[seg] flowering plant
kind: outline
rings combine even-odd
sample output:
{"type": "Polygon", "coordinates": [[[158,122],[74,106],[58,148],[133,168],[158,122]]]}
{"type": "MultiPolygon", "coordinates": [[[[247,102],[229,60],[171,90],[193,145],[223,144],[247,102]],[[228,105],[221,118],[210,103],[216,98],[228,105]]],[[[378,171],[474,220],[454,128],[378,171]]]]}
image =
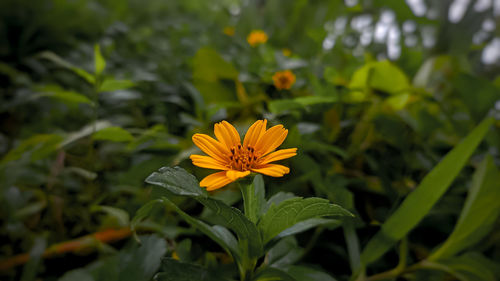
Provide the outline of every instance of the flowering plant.
{"type": "Polygon", "coordinates": [[[295,148],[284,149],[273,152],[285,140],[288,131],[281,125],[277,125],[266,131],[267,120],[259,120],[250,127],[246,135],[242,144],[238,133],[232,125],[226,121],[222,121],[214,126],[214,131],[218,141],[205,134],[195,134],[192,139],[197,146],[210,156],[190,155],[194,165],[205,168],[224,170],[210,175],[200,181],[200,186],[207,187],[208,191],[215,190],[224,186],[240,178],[247,176],[252,172],[260,173],[266,175],[274,177],[281,177],[285,174],[289,173],[289,168],[278,164],[271,164],[271,162],[289,158],[295,156],[297,149],[295,148]]]}
{"type": "Polygon", "coordinates": [[[264,31],[260,30],[253,30],[247,37],[247,42],[253,47],[266,43],[268,39],[268,36],[264,31]]]}
{"type": "MultiPolygon", "coordinates": [[[[137,212],[144,213],[154,204],[159,202],[170,206],[186,221],[221,246],[234,260],[237,266],[241,280],[256,280],[269,275],[275,276],[279,270],[267,266],[266,254],[283,238],[323,224],[342,223],[336,219],[319,219],[323,217],[336,217],[353,216],[350,212],[338,205],[330,203],[327,199],[313,197],[309,198],[297,197],[289,193],[280,192],[266,200],[264,180],[260,174],[276,177],[280,177],[289,172],[289,168],[272,162],[296,156],[297,148],[291,148],[274,151],[286,139],[287,131],[281,124],[266,130],[267,120],[259,120],[252,125],[246,134],[242,145],[239,135],[234,127],[226,121],[216,124],[214,130],[217,140],[207,135],[197,134],[193,135],[193,142],[209,156],[191,155],[193,164],[201,167],[222,170],[206,177],[200,182],[191,174],[179,167],[164,167],[147,177],[146,182],[166,189],[168,194],[193,198],[214,213],[211,219],[217,223],[210,225],[184,212],[167,196],[148,203],[137,212]],[[210,195],[209,191],[215,190],[246,176],[251,176],[253,172],[258,174],[251,180],[237,183],[241,191],[243,202],[243,210],[233,207],[210,195]]],[[[287,275],[284,271],[278,275],[287,275]]],[[[176,263],[174,259],[167,262],[176,263]]]]}
{"type": "Polygon", "coordinates": [[[289,89],[290,89],[295,82],[296,81],[296,77],[290,70],[286,70],[284,71],[280,71],[275,73],[272,78],[275,86],[278,90],[289,89]]]}

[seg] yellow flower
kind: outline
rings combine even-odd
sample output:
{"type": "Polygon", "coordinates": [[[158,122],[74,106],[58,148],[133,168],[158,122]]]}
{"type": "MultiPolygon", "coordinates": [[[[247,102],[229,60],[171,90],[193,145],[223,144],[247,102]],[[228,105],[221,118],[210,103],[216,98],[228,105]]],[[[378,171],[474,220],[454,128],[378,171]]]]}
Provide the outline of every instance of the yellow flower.
{"type": "Polygon", "coordinates": [[[268,37],[266,33],[264,31],[260,30],[253,30],[247,37],[247,41],[252,47],[256,47],[257,45],[266,43],[268,39],[268,37]]]}
{"type": "Polygon", "coordinates": [[[235,32],[235,28],[230,26],[228,26],[223,29],[223,33],[229,36],[234,36],[235,32]]]}
{"type": "Polygon", "coordinates": [[[172,258],[176,260],[180,260],[180,259],[176,251],[173,251],[172,256],[172,258]]]}
{"type": "Polygon", "coordinates": [[[285,89],[290,89],[293,84],[294,84],[296,80],[296,76],[289,70],[285,70],[285,71],[276,72],[273,76],[272,78],[275,86],[278,90],[285,89]]]}
{"type": "Polygon", "coordinates": [[[287,48],[283,48],[282,51],[283,55],[288,57],[291,56],[292,52],[291,50],[287,48]]]}
{"type": "Polygon", "coordinates": [[[200,182],[200,186],[205,187],[210,191],[218,189],[228,184],[246,176],[253,172],[259,173],[274,177],[281,177],[285,174],[289,173],[289,168],[285,166],[277,164],[270,164],[272,162],[292,157],[296,155],[297,148],[282,149],[277,151],[273,151],[284,142],[288,132],[282,125],[278,125],[266,130],[267,120],[258,120],[249,128],[242,143],[239,135],[235,128],[228,121],[223,121],[214,125],[214,130],[217,140],[205,134],[197,134],[193,135],[192,139],[195,145],[209,156],[195,155],[191,155],[190,158],[194,165],[204,168],[223,170],[207,176],[200,182]]]}

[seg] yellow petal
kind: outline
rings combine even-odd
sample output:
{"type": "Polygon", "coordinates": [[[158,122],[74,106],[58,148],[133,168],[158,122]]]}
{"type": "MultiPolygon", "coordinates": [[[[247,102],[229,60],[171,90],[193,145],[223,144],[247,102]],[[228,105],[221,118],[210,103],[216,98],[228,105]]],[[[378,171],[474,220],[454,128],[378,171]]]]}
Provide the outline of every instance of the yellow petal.
{"type": "Polygon", "coordinates": [[[217,139],[229,149],[234,146],[241,144],[240,136],[236,130],[231,124],[226,121],[221,122],[214,125],[214,131],[217,138],[217,139]]]}
{"type": "Polygon", "coordinates": [[[255,150],[259,151],[263,156],[274,150],[283,143],[287,135],[288,130],[284,129],[283,125],[276,125],[271,128],[264,133],[259,140],[255,147],[255,150]]]}
{"type": "Polygon", "coordinates": [[[209,136],[204,134],[195,134],[192,138],[193,142],[204,152],[210,156],[222,162],[227,162],[226,155],[230,153],[227,148],[217,141],[209,136]]]}
{"type": "Polygon", "coordinates": [[[231,180],[234,181],[238,179],[246,176],[250,174],[250,171],[243,171],[229,170],[226,172],[226,176],[231,180]]]}
{"type": "Polygon", "coordinates": [[[263,120],[259,120],[254,123],[248,130],[246,134],[244,139],[243,146],[246,147],[250,146],[255,148],[256,145],[259,140],[264,134],[266,132],[267,120],[265,119],[263,120]]]}
{"type": "Polygon", "coordinates": [[[259,160],[259,164],[266,164],[272,162],[289,158],[295,156],[297,153],[297,148],[291,148],[287,149],[284,149],[273,152],[264,157],[259,160]]]}
{"type": "Polygon", "coordinates": [[[207,156],[195,155],[191,155],[190,158],[192,160],[193,164],[199,167],[212,169],[225,170],[229,170],[229,168],[223,163],[211,157],[207,156]]]}
{"type": "Polygon", "coordinates": [[[281,177],[285,174],[289,173],[289,168],[285,166],[276,164],[265,164],[252,169],[253,172],[255,172],[274,177],[281,177]]]}
{"type": "Polygon", "coordinates": [[[208,192],[209,191],[210,191],[218,189],[234,181],[234,180],[229,179],[226,175],[226,171],[221,171],[223,172],[218,172],[207,176],[200,182],[200,186],[202,187],[206,187],[208,192]]]}

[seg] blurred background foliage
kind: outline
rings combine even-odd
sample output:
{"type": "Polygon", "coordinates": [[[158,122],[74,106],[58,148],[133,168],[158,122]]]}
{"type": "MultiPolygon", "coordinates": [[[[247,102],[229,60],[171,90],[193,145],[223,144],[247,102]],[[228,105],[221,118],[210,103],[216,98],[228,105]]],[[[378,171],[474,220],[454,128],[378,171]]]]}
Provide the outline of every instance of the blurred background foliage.
{"type": "MultiPolygon", "coordinates": [[[[496,0],[385,0],[307,1],[219,0],[215,1],[105,0],[4,0],[0,2],[0,203],[1,280],[150,280],[158,271],[174,270],[160,263],[162,257],[175,257],[181,269],[196,274],[207,268],[220,274],[218,280],[234,278],[235,266],[219,247],[183,222],[171,208],[154,208],[150,217],[135,226],[142,245],[130,237],[129,222],[139,208],[162,192],[143,183],[145,178],[160,167],[179,165],[192,172],[200,179],[210,172],[192,166],[188,156],[197,151],[190,138],[194,132],[212,133],[214,121],[229,120],[242,133],[257,119],[266,118],[273,124],[283,123],[290,131],[284,147],[299,147],[299,155],[287,162],[292,172],[283,178],[265,178],[268,197],[282,190],[301,196],[322,196],[351,210],[358,218],[343,225],[322,226],[282,241],[267,256],[269,265],[285,270],[298,280],[346,280],[360,272],[360,252],[428,172],[488,114],[497,120],[444,196],[425,214],[424,219],[397,245],[366,268],[366,277],[406,280],[498,280],[500,264],[499,200],[500,128],[500,2],[496,0]],[[273,84],[273,73],[291,69],[297,80],[290,90],[278,90],[273,84]],[[263,30],[268,36],[268,42],[252,47],[246,40],[251,30],[263,30]],[[405,268],[411,266],[385,278],[378,273],[405,268]],[[430,266],[410,268],[424,259],[430,266]]],[[[233,185],[213,195],[229,204],[241,206],[241,195],[233,185]]],[[[187,213],[210,221],[210,214],[190,200],[177,199],[187,213]]],[[[158,274],[158,280],[172,280],[167,275],[158,274]]]]}

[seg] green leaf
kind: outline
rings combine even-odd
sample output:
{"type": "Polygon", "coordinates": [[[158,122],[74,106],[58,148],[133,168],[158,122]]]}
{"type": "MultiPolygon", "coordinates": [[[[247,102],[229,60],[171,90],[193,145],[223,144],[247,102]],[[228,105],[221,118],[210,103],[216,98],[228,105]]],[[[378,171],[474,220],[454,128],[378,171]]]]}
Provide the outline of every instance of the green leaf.
{"type": "Polygon", "coordinates": [[[40,96],[45,96],[60,100],[67,103],[77,103],[92,104],[92,101],[85,96],[81,94],[71,91],[61,91],[59,92],[53,92],[40,94],[40,96]]]}
{"type": "Polygon", "coordinates": [[[430,256],[427,260],[437,260],[450,257],[463,250],[475,244],[491,231],[500,213],[500,189],[497,187],[500,182],[500,172],[495,165],[492,157],[488,155],[479,166],[474,176],[472,185],[458,221],[452,233],[441,247],[430,256]]]}
{"type": "Polygon", "coordinates": [[[43,201],[33,202],[31,204],[27,205],[24,207],[16,210],[13,216],[15,219],[22,220],[26,219],[26,218],[34,215],[35,214],[39,213],[44,209],[46,208],[47,204],[47,203],[44,199],[43,201]]]}
{"type": "Polygon", "coordinates": [[[24,281],[32,281],[36,280],[37,273],[39,269],[40,263],[42,260],[42,256],[46,248],[46,239],[42,237],[38,237],[34,240],[34,244],[29,254],[30,258],[23,268],[22,274],[19,280],[24,281]]]}
{"type": "Polygon", "coordinates": [[[125,142],[132,141],[134,138],[129,132],[124,129],[123,128],[114,126],[115,127],[108,127],[98,131],[92,135],[94,140],[110,141],[117,142],[125,142]]]}
{"type": "Polygon", "coordinates": [[[337,68],[329,66],[325,67],[323,75],[323,76],[326,81],[335,85],[345,85],[346,81],[346,80],[337,68]]]}
{"type": "Polygon", "coordinates": [[[29,76],[25,73],[13,67],[6,63],[2,62],[0,62],[0,74],[1,74],[8,77],[15,85],[28,85],[32,83],[32,82],[29,76]]]}
{"type": "Polygon", "coordinates": [[[466,254],[456,257],[440,260],[439,263],[444,265],[450,269],[451,269],[453,274],[462,281],[474,281],[478,280],[485,281],[496,281],[497,279],[495,276],[495,271],[498,267],[498,264],[489,260],[480,254],[478,253],[466,253],[466,254]]]}
{"type": "Polygon", "coordinates": [[[135,140],[129,144],[127,148],[131,151],[138,150],[149,150],[154,151],[158,150],[173,151],[179,151],[181,148],[180,144],[173,142],[174,137],[168,133],[164,125],[158,124],[150,128],[141,132],[139,136],[135,138],[135,140]]]}
{"type": "Polygon", "coordinates": [[[315,227],[322,225],[337,226],[343,223],[339,220],[332,219],[318,218],[311,218],[297,223],[291,227],[288,228],[283,231],[276,236],[277,238],[281,238],[303,232],[315,227]]]}
{"type": "Polygon", "coordinates": [[[309,219],[327,216],[352,216],[352,214],[338,205],[332,204],[327,199],[311,197],[312,198],[292,198],[284,201],[277,206],[275,205],[271,206],[267,212],[263,216],[259,222],[258,226],[262,234],[262,239],[265,244],[282,232],[298,223],[309,219]]]}
{"type": "Polygon", "coordinates": [[[487,79],[476,77],[466,74],[458,74],[452,81],[454,87],[460,96],[464,103],[469,109],[475,120],[481,120],[488,112],[488,111],[494,107],[496,101],[500,99],[500,93],[496,86],[487,79]]]}
{"type": "Polygon", "coordinates": [[[140,222],[150,215],[154,208],[158,203],[163,204],[164,204],[164,200],[162,199],[157,199],[150,201],[137,210],[130,224],[131,230],[135,231],[136,227],[138,224],[140,222]]]}
{"type": "Polygon", "coordinates": [[[134,82],[127,80],[116,80],[111,78],[107,78],[107,79],[103,81],[98,90],[99,94],[101,92],[110,92],[118,90],[127,89],[132,87],[135,85],[134,82]]]}
{"type": "Polygon", "coordinates": [[[345,223],[343,227],[344,231],[344,235],[347,247],[347,250],[349,258],[349,262],[351,269],[353,273],[358,271],[361,267],[361,259],[360,254],[361,254],[358,237],[356,231],[353,220],[345,223]]]}
{"type": "Polygon", "coordinates": [[[97,43],[94,47],[94,58],[95,70],[95,74],[98,76],[104,71],[106,64],[105,60],[102,55],[100,49],[100,47],[97,43]]]}
{"type": "Polygon", "coordinates": [[[210,272],[206,269],[196,264],[181,262],[171,258],[164,258],[162,261],[161,272],[155,275],[154,280],[159,281],[192,281],[196,280],[203,281],[221,281],[226,280],[215,274],[210,272]]]}
{"type": "Polygon", "coordinates": [[[416,74],[414,75],[412,83],[414,87],[422,88],[426,88],[428,85],[432,76],[435,67],[436,61],[439,58],[435,57],[431,57],[427,59],[420,65],[420,66],[416,74]]]}
{"type": "Polygon", "coordinates": [[[366,64],[354,73],[348,88],[355,90],[360,89],[370,88],[382,91],[389,94],[400,94],[411,89],[411,86],[407,77],[397,66],[386,60],[382,61],[372,62],[366,64]]]}
{"type": "Polygon", "coordinates": [[[307,96],[303,97],[298,97],[293,99],[294,101],[295,102],[305,107],[306,106],[310,106],[320,104],[327,104],[336,102],[338,100],[337,97],[333,96],[307,96]]]}
{"type": "Polygon", "coordinates": [[[296,279],[298,280],[305,281],[336,281],[336,279],[335,279],[328,274],[324,272],[317,269],[304,266],[292,266],[287,269],[288,273],[296,279]]]}
{"type": "Polygon", "coordinates": [[[79,130],[75,132],[70,133],[66,136],[64,140],[60,145],[60,147],[65,147],[70,145],[80,140],[89,136],[95,132],[110,127],[112,127],[112,124],[108,121],[103,120],[101,121],[97,121],[94,123],[89,124],[83,127],[79,130]]]}
{"type": "Polygon", "coordinates": [[[299,261],[304,253],[304,249],[300,247],[294,237],[288,237],[278,241],[268,252],[266,256],[269,266],[278,268],[282,268],[293,264],[299,261]]]}
{"type": "Polygon", "coordinates": [[[191,261],[192,259],[191,251],[192,249],[192,243],[191,239],[188,238],[176,243],[175,248],[175,252],[177,255],[179,260],[182,261],[191,261]]]}
{"type": "Polygon", "coordinates": [[[301,150],[306,151],[327,152],[331,152],[345,159],[347,158],[347,152],[340,148],[340,147],[313,140],[308,140],[303,142],[301,146],[301,150]]]}
{"type": "Polygon", "coordinates": [[[36,161],[47,157],[51,155],[57,151],[60,147],[61,142],[63,138],[58,135],[36,135],[27,140],[22,142],[19,148],[23,148],[21,150],[25,149],[25,145],[29,146],[30,152],[31,153],[30,158],[31,161],[36,161]]]}
{"type": "Polygon", "coordinates": [[[292,99],[282,99],[280,100],[273,100],[269,102],[268,103],[268,107],[270,112],[275,114],[279,114],[284,112],[287,111],[291,111],[297,109],[301,109],[304,107],[292,99]]]}
{"type": "Polygon", "coordinates": [[[194,197],[201,196],[206,197],[207,195],[206,190],[201,188],[197,179],[193,175],[189,173],[185,170],[180,167],[161,167],[158,172],[154,172],[145,180],[147,183],[163,187],[174,194],[184,196],[190,196],[194,197]]]}
{"type": "Polygon", "coordinates": [[[375,261],[391,248],[394,244],[402,238],[417,225],[446,191],[488,131],[494,120],[491,118],[487,118],[472,131],[466,138],[444,157],[438,165],[425,177],[417,188],[405,199],[401,205],[389,219],[382,225],[382,229],[371,239],[363,251],[361,258],[363,264],[366,265],[375,261]]]}
{"type": "Polygon", "coordinates": [[[270,112],[277,114],[284,113],[282,112],[298,109],[305,109],[310,106],[321,104],[328,104],[336,102],[338,99],[334,96],[308,96],[304,97],[299,97],[292,99],[283,99],[270,101],[268,104],[270,112]]]}
{"type": "Polygon", "coordinates": [[[97,177],[98,176],[97,173],[78,167],[72,167],[70,166],[65,168],[65,171],[72,174],[76,175],[86,180],[91,181],[95,180],[97,177]]]}
{"type": "Polygon", "coordinates": [[[245,215],[255,224],[258,220],[266,202],[265,199],[265,191],[263,178],[260,174],[255,176],[252,184],[245,186],[241,186],[243,194],[245,215]]]}
{"type": "Polygon", "coordinates": [[[39,160],[48,156],[56,151],[59,147],[64,137],[58,135],[52,134],[39,134],[22,141],[17,147],[9,151],[3,158],[0,162],[0,165],[3,165],[9,162],[14,161],[20,159],[23,155],[27,155],[31,161],[39,160]]]}
{"type": "Polygon", "coordinates": [[[301,279],[296,279],[284,271],[281,270],[276,268],[270,267],[266,267],[255,276],[254,281],[297,281],[301,279]]]}
{"type": "Polygon", "coordinates": [[[111,217],[115,219],[119,226],[128,226],[130,221],[129,216],[129,214],[124,210],[117,208],[109,206],[92,206],[90,210],[92,212],[103,212],[107,214],[111,217]]]}
{"type": "Polygon", "coordinates": [[[410,98],[411,85],[408,78],[403,71],[389,61],[385,60],[384,61],[372,62],[366,64],[354,73],[348,87],[353,91],[350,94],[347,98],[348,101],[357,102],[365,100],[367,96],[366,93],[372,90],[381,91],[392,96],[388,97],[384,102],[395,110],[401,110],[406,105],[410,98]]]}
{"type": "Polygon", "coordinates": [[[402,93],[404,94],[400,94],[389,97],[385,100],[385,104],[389,105],[392,109],[396,110],[400,110],[404,108],[410,99],[410,94],[408,93],[402,93]]]}
{"type": "Polygon", "coordinates": [[[152,276],[156,273],[161,263],[161,259],[165,254],[167,250],[165,239],[162,238],[155,235],[149,236],[141,236],[141,246],[127,251],[124,253],[119,255],[119,262],[120,270],[118,280],[131,281],[150,280],[152,276]]]}
{"type": "Polygon", "coordinates": [[[318,183],[323,191],[326,193],[327,197],[330,201],[340,205],[349,210],[354,210],[354,194],[345,186],[348,184],[348,180],[341,176],[334,176],[336,177],[329,178],[326,182],[318,181],[318,183]]]}
{"type": "Polygon", "coordinates": [[[146,182],[152,184],[160,186],[177,195],[188,196],[192,197],[215,213],[212,218],[216,223],[226,227],[234,231],[237,235],[241,250],[253,257],[259,257],[262,253],[262,242],[257,227],[237,209],[226,204],[219,200],[208,197],[206,191],[200,187],[198,182],[195,177],[179,167],[172,168],[168,167],[162,167],[159,171],[152,174],[146,179],[146,182]]]}
{"type": "Polygon", "coordinates": [[[196,199],[206,207],[215,212],[215,213],[212,219],[218,224],[220,224],[236,232],[241,250],[247,252],[250,257],[260,257],[262,254],[263,246],[260,234],[256,226],[238,209],[227,205],[221,201],[208,197],[197,197],[196,199]]]}
{"type": "Polygon", "coordinates": [[[234,66],[225,60],[213,49],[208,47],[199,48],[192,61],[193,73],[193,83],[197,89],[202,95],[206,103],[217,103],[237,100],[236,99],[235,88],[226,86],[221,80],[236,80],[238,77],[238,72],[234,66]]]}
{"type": "Polygon", "coordinates": [[[195,55],[192,62],[193,68],[193,79],[198,80],[196,79],[207,81],[215,82],[219,79],[236,79],[238,76],[238,72],[235,67],[225,60],[218,54],[216,50],[208,47],[204,47],[199,49],[195,55]]]}
{"type": "Polygon", "coordinates": [[[71,70],[76,74],[78,75],[84,79],[90,84],[95,84],[95,76],[94,76],[83,69],[76,67],[71,67],[70,70],[71,70]]]}
{"type": "Polygon", "coordinates": [[[81,103],[88,104],[92,104],[92,101],[84,95],[80,94],[76,92],[62,89],[59,85],[47,85],[42,87],[37,87],[36,90],[42,92],[35,97],[48,97],[65,102],[71,104],[73,103],[77,104],[81,103]]]}
{"type": "Polygon", "coordinates": [[[39,57],[47,59],[60,66],[70,70],[74,72],[76,74],[85,79],[88,83],[93,84],[95,84],[95,78],[94,76],[83,69],[77,67],[73,65],[59,56],[52,52],[48,51],[43,51],[45,52],[40,53],[39,57]]]}
{"type": "Polygon", "coordinates": [[[204,109],[208,112],[214,112],[208,115],[211,116],[221,109],[232,107],[235,105],[242,105],[236,102],[236,97],[232,88],[223,83],[219,82],[215,82],[200,80],[195,80],[193,83],[197,89],[202,95],[205,103],[208,104],[212,104],[217,105],[213,108],[207,107],[204,109]]]}
{"type": "Polygon", "coordinates": [[[241,260],[241,254],[238,248],[238,243],[234,235],[225,228],[221,226],[211,226],[199,220],[192,217],[183,211],[176,205],[167,199],[165,197],[162,201],[173,207],[176,212],[187,222],[202,232],[219,245],[236,260],[241,260]]]}
{"type": "Polygon", "coordinates": [[[116,254],[112,256],[100,259],[81,269],[70,271],[65,274],[58,280],[63,281],[75,280],[80,281],[149,281],[160,267],[161,259],[165,254],[167,250],[165,239],[154,235],[140,236],[142,244],[135,243],[131,243],[125,248],[116,254]]]}
{"type": "Polygon", "coordinates": [[[282,202],[288,199],[293,198],[298,198],[292,193],[288,192],[284,192],[280,191],[271,197],[267,202],[267,203],[262,212],[263,213],[267,212],[268,209],[273,205],[278,205],[282,202]]]}

